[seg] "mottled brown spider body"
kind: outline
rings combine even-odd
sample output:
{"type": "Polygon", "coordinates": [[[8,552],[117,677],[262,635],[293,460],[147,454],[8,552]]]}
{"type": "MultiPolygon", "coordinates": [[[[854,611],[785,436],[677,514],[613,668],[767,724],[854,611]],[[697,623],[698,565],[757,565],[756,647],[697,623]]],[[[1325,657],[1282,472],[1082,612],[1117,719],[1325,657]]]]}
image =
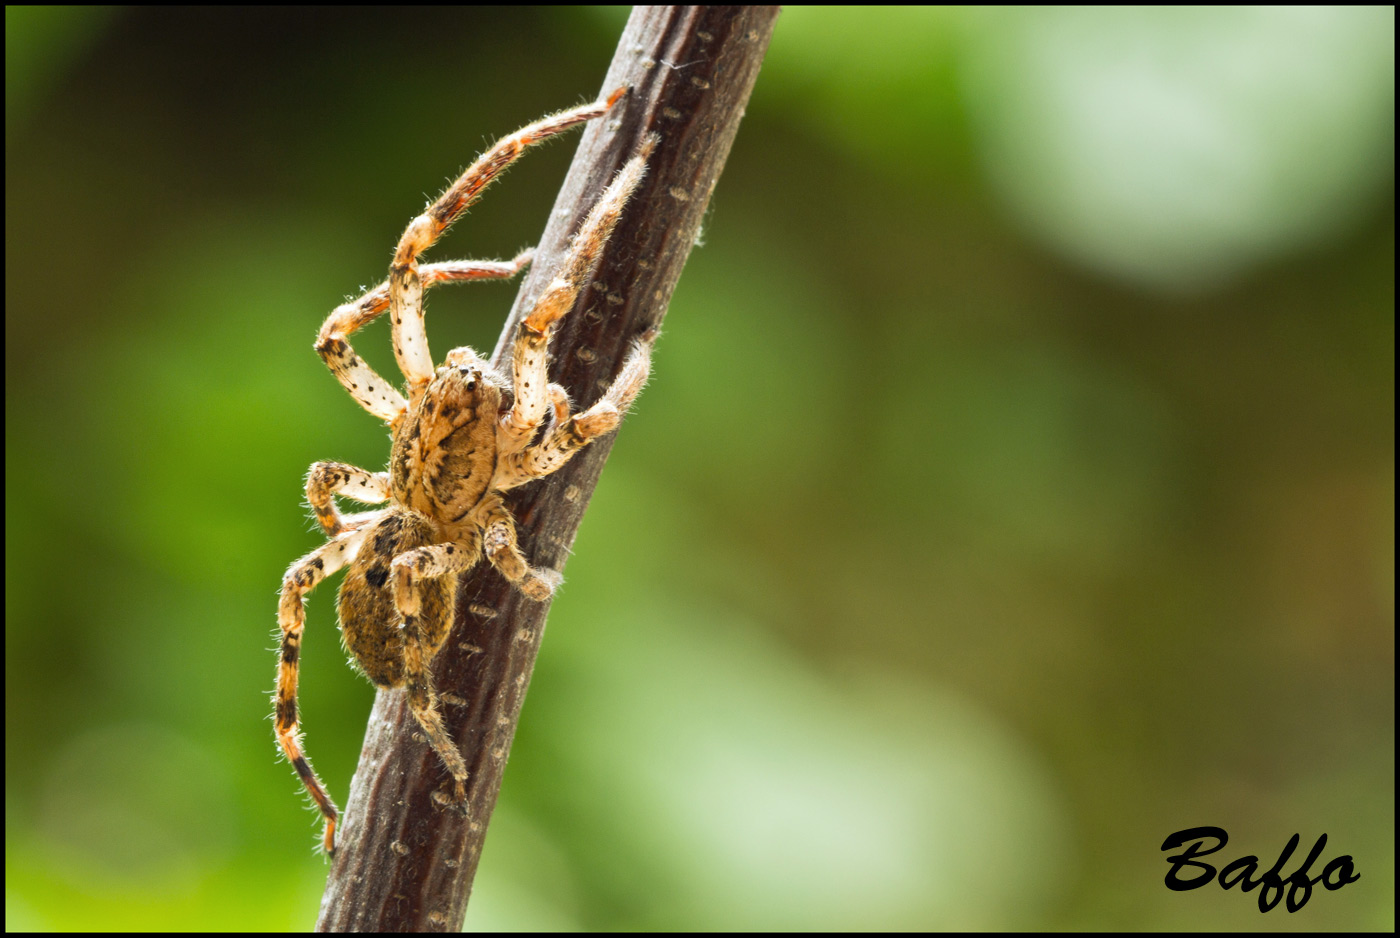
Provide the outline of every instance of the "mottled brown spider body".
{"type": "Polygon", "coordinates": [[[338,812],[302,750],[296,695],[306,594],[327,576],[348,565],[338,604],[342,641],[358,666],[379,688],[405,688],[410,708],[452,777],[451,800],[464,799],[467,768],[443,721],[430,664],[450,634],[457,580],[483,558],[532,600],[547,600],[562,580],[556,570],[530,566],[518,548],[515,523],[501,493],[554,472],[590,441],[615,429],[647,378],[654,331],[638,338],[617,377],[593,406],[574,414],[564,388],[547,382],[548,347],[554,324],[572,309],[622,211],[642,177],[656,138],[651,136],[606,189],[577,232],[564,265],[521,322],[507,377],[467,348],[455,349],[434,369],[423,324],[423,291],[438,283],[513,276],[530,260],[526,253],[509,263],[458,261],[419,266],[418,258],[526,146],[607,112],[624,94],[621,89],[602,102],[549,117],[499,141],[408,226],[398,245],[387,282],[332,312],[317,337],[316,350],[355,400],[390,426],[393,436],[388,472],[372,472],[342,463],[316,463],[307,478],[307,498],[330,542],[292,564],[284,578],[278,616],[282,639],[275,700],[277,740],[325,819],[324,848],[333,851],[338,812]],[[347,336],[388,309],[395,356],[406,379],[405,394],[388,384],[353,351],[347,336]],[[335,496],[388,507],[349,515],[340,514],[335,496]]]}
{"type": "Polygon", "coordinates": [[[394,431],[390,465],[390,487],[393,500],[448,525],[468,522],[468,516],[487,491],[497,467],[497,426],[502,396],[509,384],[467,347],[451,351],[416,405],[394,431]]]}
{"type": "MultiPolygon", "coordinates": [[[[339,591],[338,612],[342,642],[364,674],[378,687],[389,688],[403,686],[405,679],[405,620],[395,607],[388,581],[393,558],[408,551],[436,543],[439,539],[430,519],[414,511],[392,510],[370,529],[364,546],[347,570],[339,591]]],[[[427,581],[420,592],[419,639],[428,657],[434,655],[446,639],[451,621],[451,606],[456,584],[455,574],[427,581]]]]}

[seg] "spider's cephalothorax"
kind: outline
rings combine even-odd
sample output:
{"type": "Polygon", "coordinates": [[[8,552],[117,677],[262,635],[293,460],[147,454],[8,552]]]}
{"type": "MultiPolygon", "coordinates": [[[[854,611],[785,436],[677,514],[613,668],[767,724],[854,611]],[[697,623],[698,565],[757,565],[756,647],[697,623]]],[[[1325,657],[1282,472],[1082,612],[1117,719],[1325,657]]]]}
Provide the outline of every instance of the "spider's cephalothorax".
{"type": "Polygon", "coordinates": [[[594,406],[574,414],[564,388],[547,381],[548,346],[553,325],[571,309],[643,173],[657,138],[650,136],[604,192],[579,229],[562,268],[520,324],[508,379],[469,348],[453,349],[434,370],[423,325],[422,290],[439,283],[513,276],[530,261],[528,252],[509,262],[454,261],[420,266],[417,260],[492,180],[531,144],[605,113],[623,96],[620,89],[606,100],[546,118],[498,142],[406,228],[384,284],[333,311],[318,335],[316,349],[341,383],[364,408],[392,427],[390,471],[374,473],[347,464],[324,462],[313,465],[307,480],[307,499],[330,541],[291,565],[284,579],[279,610],[281,637],[275,720],[278,741],[325,818],[324,848],[332,851],[338,812],[302,751],[296,693],[306,594],[327,576],[348,565],[338,602],[342,641],[368,677],[381,688],[405,688],[410,708],[453,779],[451,799],[464,799],[467,768],[441,717],[430,665],[451,630],[456,579],[484,558],[531,599],[546,600],[562,580],[556,570],[530,566],[518,549],[515,523],[501,493],[555,471],[590,441],[615,429],[647,378],[654,330],[638,338],[618,375],[594,406]],[[406,379],[406,395],[387,383],[354,352],[346,337],[389,310],[395,356],[406,379]],[[371,504],[389,502],[384,509],[345,515],[336,507],[336,495],[371,504]]]}
{"type": "Polygon", "coordinates": [[[490,483],[496,464],[497,446],[496,435],[505,380],[467,348],[452,350],[419,400],[394,431],[390,469],[390,485],[393,501],[449,524],[471,522],[467,515],[477,506],[490,483]]]}

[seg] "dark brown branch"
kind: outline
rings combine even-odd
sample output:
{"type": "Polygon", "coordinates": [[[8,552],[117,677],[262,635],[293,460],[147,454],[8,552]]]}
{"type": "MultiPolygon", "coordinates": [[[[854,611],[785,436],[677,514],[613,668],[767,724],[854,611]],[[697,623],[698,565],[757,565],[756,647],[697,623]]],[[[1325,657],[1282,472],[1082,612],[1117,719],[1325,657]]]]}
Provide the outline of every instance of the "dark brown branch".
{"type": "MultiPolygon", "coordinates": [[[[609,180],[651,131],[661,135],[646,176],[610,240],[593,281],[554,337],[552,378],[565,386],[579,408],[590,405],[615,376],[633,337],[660,325],[738,128],[778,15],[778,7],[691,7],[636,7],[630,19],[600,93],[629,85],[633,91],[618,110],[588,127],[495,354],[496,365],[509,368],[507,349],[519,319],[561,264],[569,238],[609,180]]],[[[460,929],[488,825],[543,632],[548,605],[526,599],[484,563],[460,584],[454,633],[434,666],[446,719],[471,771],[466,811],[441,803],[447,777],[438,757],[426,743],[400,691],[379,693],[352,788],[317,926],[322,931],[443,931],[460,929]]],[[[561,570],[615,436],[595,443],[550,478],[517,491],[509,501],[519,525],[521,547],[531,562],[561,570]]],[[[653,374],[666,380],[663,342],[653,374]]]]}

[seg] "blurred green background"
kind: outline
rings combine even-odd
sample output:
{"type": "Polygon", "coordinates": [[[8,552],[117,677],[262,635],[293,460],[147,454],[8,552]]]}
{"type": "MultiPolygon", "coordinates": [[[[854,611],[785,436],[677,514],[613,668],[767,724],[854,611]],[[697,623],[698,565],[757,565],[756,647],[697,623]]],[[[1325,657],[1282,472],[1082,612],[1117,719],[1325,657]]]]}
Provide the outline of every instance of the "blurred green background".
{"type": "MultiPolygon", "coordinates": [[[[565,571],[467,916],[468,928],[1394,929],[1394,9],[965,10],[793,8],[786,10],[658,347],[654,378],[623,430],[565,571]],[[1199,824],[1228,829],[1224,859],[1257,853],[1268,867],[1291,834],[1330,836],[1323,859],[1352,854],[1361,881],[1261,917],[1254,893],[1166,890],[1162,840],[1199,824]]],[[[320,542],[303,503],[302,478],[318,458],[383,466],[386,435],[327,374],[310,343],[329,308],[381,278],[403,224],[495,136],[598,93],[625,10],[143,10],[6,8],[6,918],[9,929],[303,929],[313,922],[326,867],[313,850],[319,823],[275,749],[269,717],[277,587],[287,563],[320,542]]],[[[309,753],[343,805],[373,694],[338,648],[331,587],[312,596],[301,684],[309,753]]],[[[539,235],[575,146],[571,139],[528,156],[432,257],[508,257],[539,235]]],[[[432,347],[493,346],[516,286],[495,284],[432,292],[432,347]]],[[[356,346],[395,375],[382,320],[356,346]]]]}

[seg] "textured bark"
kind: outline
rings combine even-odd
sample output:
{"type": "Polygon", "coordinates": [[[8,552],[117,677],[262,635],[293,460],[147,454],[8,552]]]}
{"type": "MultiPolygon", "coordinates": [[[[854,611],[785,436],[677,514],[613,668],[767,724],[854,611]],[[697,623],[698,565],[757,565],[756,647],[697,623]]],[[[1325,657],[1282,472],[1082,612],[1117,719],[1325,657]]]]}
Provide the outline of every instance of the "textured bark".
{"type": "MultiPolygon", "coordinates": [[[[631,339],[650,328],[659,327],[734,139],[778,15],[778,7],[690,7],[635,7],[600,93],[630,85],[630,96],[610,115],[589,125],[493,358],[505,370],[517,324],[561,264],[570,237],[607,183],[651,131],[661,136],[647,173],[601,257],[596,275],[553,337],[551,379],[566,386],[578,410],[590,405],[618,372],[631,339]]],[[[531,602],[483,562],[460,583],[454,632],[434,665],[445,718],[471,772],[466,808],[439,803],[451,780],[410,713],[403,691],[379,692],[351,791],[317,926],[322,931],[442,931],[459,929],[545,625],[548,603],[531,602]]],[[[553,476],[513,492],[508,502],[518,522],[521,548],[531,563],[561,570],[616,434],[594,443],[553,476]]],[[[666,380],[664,342],[653,370],[654,380],[666,380]]]]}

